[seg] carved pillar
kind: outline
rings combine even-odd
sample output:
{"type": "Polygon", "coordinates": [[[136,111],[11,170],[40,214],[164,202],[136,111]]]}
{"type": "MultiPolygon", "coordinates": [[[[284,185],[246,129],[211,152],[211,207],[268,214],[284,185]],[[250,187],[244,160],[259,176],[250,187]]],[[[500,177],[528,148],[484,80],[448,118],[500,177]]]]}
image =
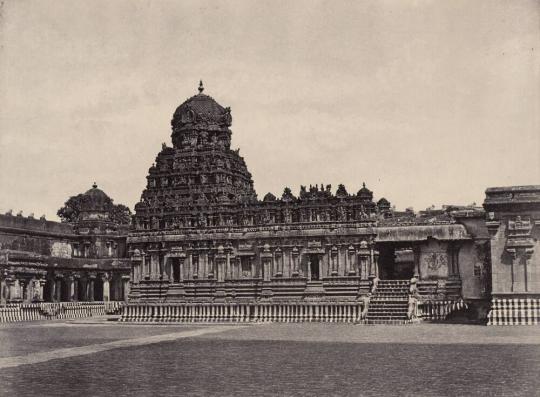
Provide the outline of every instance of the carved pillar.
{"type": "Polygon", "coordinates": [[[216,254],[215,257],[217,272],[217,280],[218,284],[216,287],[214,298],[215,301],[224,301],[226,297],[226,292],[224,286],[225,277],[225,273],[227,268],[227,264],[229,261],[229,255],[225,251],[224,246],[220,245],[216,254]]]}
{"type": "Polygon", "coordinates": [[[130,290],[129,277],[130,276],[124,275],[121,278],[123,288],[123,300],[127,302],[128,300],[130,290]]]}
{"type": "Polygon", "coordinates": [[[368,244],[364,241],[360,243],[360,247],[357,252],[358,269],[361,280],[368,280],[370,273],[371,252],[367,245],[368,244]]]}
{"type": "Polygon", "coordinates": [[[20,301],[26,303],[27,301],[27,296],[29,287],[28,282],[29,281],[25,279],[21,279],[20,281],[19,279],[19,291],[20,301]]]}
{"type": "Polygon", "coordinates": [[[513,249],[507,249],[508,254],[509,253],[511,260],[511,292],[515,292],[515,267],[517,259],[517,250],[512,248],[513,249]]]}
{"type": "Polygon", "coordinates": [[[73,299],[74,301],[78,301],[80,292],[79,291],[79,286],[80,274],[76,273],[74,274],[73,275],[73,299]]]}
{"type": "Polygon", "coordinates": [[[225,269],[224,269],[222,281],[224,281],[231,278],[230,276],[232,264],[231,262],[234,261],[234,258],[231,258],[231,254],[229,250],[227,250],[226,254],[225,269]]]}
{"type": "Polygon", "coordinates": [[[13,285],[14,285],[15,280],[13,276],[12,275],[8,275],[5,280],[5,301],[9,303],[14,298],[14,294],[15,294],[13,285]]]}
{"type": "Polygon", "coordinates": [[[37,281],[35,277],[33,277],[28,281],[28,285],[26,298],[26,302],[30,303],[35,301],[35,297],[38,292],[37,289],[37,281]]]}
{"type": "Polygon", "coordinates": [[[351,245],[350,244],[346,251],[346,263],[347,271],[349,275],[353,275],[357,274],[357,270],[355,266],[354,260],[355,254],[355,248],[351,245]]]}
{"type": "Polygon", "coordinates": [[[208,263],[207,278],[210,279],[214,278],[215,270],[215,257],[214,255],[210,256],[209,254],[208,259],[208,263]]]}
{"type": "Polygon", "coordinates": [[[274,259],[275,269],[274,273],[276,277],[281,277],[283,274],[283,258],[282,251],[279,247],[275,250],[274,255],[274,259]]]}
{"type": "Polygon", "coordinates": [[[159,255],[156,253],[152,253],[150,256],[150,264],[151,270],[150,275],[150,279],[154,280],[158,279],[160,275],[159,272],[159,255]]]}
{"type": "Polygon", "coordinates": [[[337,276],[338,274],[338,270],[339,252],[338,248],[335,246],[333,246],[329,253],[331,266],[331,275],[333,276],[337,276]]]}
{"type": "Polygon", "coordinates": [[[255,268],[254,257],[252,256],[247,257],[249,258],[250,269],[251,277],[251,278],[255,278],[256,276],[255,268]]]}
{"type": "Polygon", "coordinates": [[[273,256],[269,249],[265,248],[261,254],[261,256],[260,254],[262,264],[263,272],[263,280],[267,282],[269,282],[271,278],[271,268],[272,256],[273,256]]]}
{"type": "Polygon", "coordinates": [[[20,293],[20,285],[19,280],[15,277],[11,279],[10,279],[8,283],[9,289],[9,301],[12,302],[18,302],[21,300],[20,293]]]}
{"type": "Polygon", "coordinates": [[[526,248],[525,250],[524,267],[524,282],[525,292],[529,292],[528,283],[529,285],[529,280],[528,273],[530,270],[531,260],[534,250],[530,248],[526,248]]]}
{"type": "Polygon", "coordinates": [[[143,252],[142,255],[142,265],[143,273],[142,277],[145,278],[150,278],[150,262],[147,254],[143,252]]]}
{"type": "Polygon", "coordinates": [[[103,286],[103,301],[110,301],[110,276],[108,273],[104,273],[101,277],[102,278],[103,286]]]}
{"type": "Polygon", "coordinates": [[[261,294],[264,301],[272,298],[273,292],[270,287],[271,273],[271,264],[273,257],[273,255],[268,244],[265,244],[262,251],[260,255],[263,271],[263,286],[261,294]]]}
{"type": "Polygon", "coordinates": [[[68,275],[67,278],[67,283],[68,293],[67,298],[68,296],[68,301],[72,301],[76,300],[75,291],[75,279],[73,275],[68,275]]]}
{"type": "Polygon", "coordinates": [[[89,276],[87,282],[87,300],[90,301],[94,301],[94,285],[96,276],[92,274],[90,275],[89,276]]]}
{"type": "Polygon", "coordinates": [[[299,252],[297,248],[295,246],[291,252],[292,270],[292,276],[294,277],[299,275],[298,266],[299,252]]]}
{"type": "Polygon", "coordinates": [[[39,302],[43,302],[44,300],[44,287],[46,283],[46,280],[41,278],[38,281],[38,300],[39,302]]]}
{"type": "Polygon", "coordinates": [[[421,279],[420,272],[421,249],[420,245],[416,244],[415,243],[412,247],[413,251],[414,265],[414,277],[419,280],[421,279]]]}
{"type": "Polygon", "coordinates": [[[199,252],[199,276],[202,280],[203,279],[207,276],[207,251],[204,249],[199,252]]]}
{"type": "Polygon", "coordinates": [[[4,273],[0,275],[0,304],[5,305],[7,302],[8,287],[6,282],[7,276],[7,272],[4,272],[4,273]]]}
{"type": "Polygon", "coordinates": [[[183,282],[184,278],[184,272],[185,254],[184,256],[178,257],[179,275],[179,281],[180,283],[183,282]]]}
{"type": "Polygon", "coordinates": [[[224,278],[225,264],[227,260],[227,255],[226,255],[222,246],[221,245],[218,249],[218,253],[215,257],[217,274],[217,281],[220,282],[224,282],[224,278]]]}
{"type": "Polygon", "coordinates": [[[55,301],[57,302],[61,302],[62,300],[62,281],[60,278],[56,278],[58,279],[55,279],[55,301]]]}
{"type": "Polygon", "coordinates": [[[379,253],[379,252],[372,247],[370,249],[370,272],[369,277],[372,278],[379,277],[378,259],[379,253]]]}

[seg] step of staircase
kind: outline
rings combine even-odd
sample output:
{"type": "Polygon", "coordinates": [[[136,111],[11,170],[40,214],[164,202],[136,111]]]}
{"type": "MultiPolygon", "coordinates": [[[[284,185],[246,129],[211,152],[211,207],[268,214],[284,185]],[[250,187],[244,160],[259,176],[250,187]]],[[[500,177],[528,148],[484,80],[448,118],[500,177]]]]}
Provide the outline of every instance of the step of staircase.
{"type": "Polygon", "coordinates": [[[403,325],[412,323],[407,319],[410,282],[407,280],[379,280],[376,288],[370,300],[366,317],[364,321],[365,324],[403,325]]]}

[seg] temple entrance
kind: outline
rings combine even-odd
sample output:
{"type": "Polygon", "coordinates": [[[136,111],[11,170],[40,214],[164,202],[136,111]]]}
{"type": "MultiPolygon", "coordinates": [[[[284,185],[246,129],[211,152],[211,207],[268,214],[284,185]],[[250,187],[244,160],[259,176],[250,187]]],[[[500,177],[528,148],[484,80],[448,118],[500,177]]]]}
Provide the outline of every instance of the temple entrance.
{"type": "Polygon", "coordinates": [[[77,300],[80,301],[85,301],[86,299],[86,281],[81,279],[78,279],[77,282],[77,300]]]}
{"type": "Polygon", "coordinates": [[[176,283],[180,282],[180,262],[178,258],[171,258],[172,264],[172,280],[175,284],[176,283]]]}
{"type": "Polygon", "coordinates": [[[94,301],[102,301],[103,299],[103,281],[100,279],[102,278],[96,278],[96,280],[94,282],[94,301]]]}
{"type": "Polygon", "coordinates": [[[44,294],[43,296],[44,302],[53,302],[54,300],[54,280],[50,279],[47,279],[44,288],[44,294]]]}
{"type": "Polygon", "coordinates": [[[412,278],[414,274],[414,254],[412,249],[407,247],[403,248],[398,248],[391,244],[384,243],[377,246],[379,253],[378,265],[379,269],[379,278],[385,280],[403,280],[412,278]]]}
{"type": "Polygon", "coordinates": [[[310,270],[309,268],[311,279],[312,280],[320,280],[320,276],[319,255],[315,254],[310,254],[309,256],[310,270]]]}

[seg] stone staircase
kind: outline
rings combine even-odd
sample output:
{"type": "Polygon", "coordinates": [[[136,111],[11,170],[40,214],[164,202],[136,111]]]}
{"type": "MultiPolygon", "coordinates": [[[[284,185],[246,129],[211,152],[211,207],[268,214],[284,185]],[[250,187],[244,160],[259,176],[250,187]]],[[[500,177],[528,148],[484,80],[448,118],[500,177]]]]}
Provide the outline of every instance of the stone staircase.
{"type": "Polygon", "coordinates": [[[326,292],[323,285],[323,282],[319,280],[311,280],[306,283],[306,287],[303,293],[304,297],[304,300],[318,300],[324,297],[326,292]]]}
{"type": "Polygon", "coordinates": [[[367,314],[364,324],[391,324],[398,325],[411,323],[407,318],[408,308],[408,299],[410,284],[410,280],[379,280],[377,287],[370,299],[367,314]]]}

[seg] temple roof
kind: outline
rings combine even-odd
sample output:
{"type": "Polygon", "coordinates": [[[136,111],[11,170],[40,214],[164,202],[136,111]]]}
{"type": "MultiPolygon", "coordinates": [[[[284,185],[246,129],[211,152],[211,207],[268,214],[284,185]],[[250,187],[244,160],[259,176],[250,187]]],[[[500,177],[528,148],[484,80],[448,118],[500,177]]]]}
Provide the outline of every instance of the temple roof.
{"type": "Polygon", "coordinates": [[[225,108],[218,103],[210,96],[203,94],[204,88],[201,80],[198,94],[193,96],[185,101],[175,110],[171,124],[173,128],[180,127],[185,124],[201,122],[206,122],[230,125],[231,123],[230,108],[225,108]]]}
{"type": "Polygon", "coordinates": [[[112,204],[112,200],[107,194],[97,187],[97,184],[94,182],[91,189],[90,189],[83,194],[83,198],[81,206],[81,211],[107,211],[112,204]]]}

